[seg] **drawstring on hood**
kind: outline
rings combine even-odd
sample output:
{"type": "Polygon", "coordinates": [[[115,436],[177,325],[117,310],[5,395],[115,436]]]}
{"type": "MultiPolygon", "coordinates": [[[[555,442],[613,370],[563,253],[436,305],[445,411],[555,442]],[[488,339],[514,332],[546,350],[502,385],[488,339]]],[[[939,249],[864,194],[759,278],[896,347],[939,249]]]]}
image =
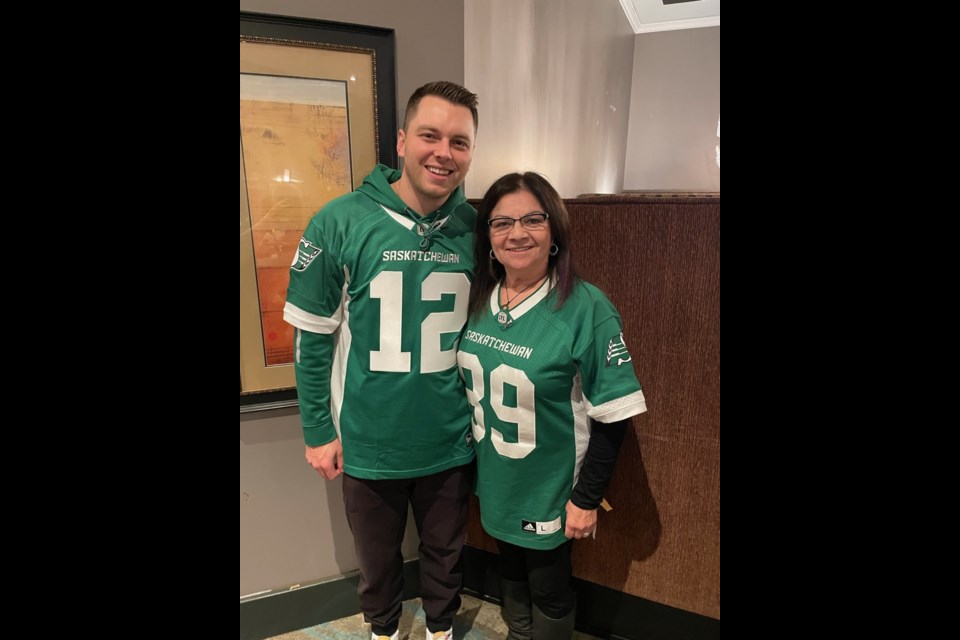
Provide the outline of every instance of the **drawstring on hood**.
{"type": "Polygon", "coordinates": [[[449,218],[449,217],[438,218],[431,224],[415,220],[418,234],[422,236],[420,243],[420,247],[423,251],[429,248],[432,241],[433,234],[441,228],[442,228],[449,218]]]}

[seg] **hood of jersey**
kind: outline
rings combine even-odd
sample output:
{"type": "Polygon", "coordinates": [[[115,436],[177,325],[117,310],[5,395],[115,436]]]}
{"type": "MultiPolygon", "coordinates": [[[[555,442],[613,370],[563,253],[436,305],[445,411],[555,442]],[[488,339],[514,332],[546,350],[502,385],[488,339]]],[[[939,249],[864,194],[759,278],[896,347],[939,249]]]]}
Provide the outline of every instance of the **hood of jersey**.
{"type": "Polygon", "coordinates": [[[422,218],[414,212],[410,210],[407,206],[392,189],[390,184],[400,179],[401,171],[394,169],[379,163],[364,179],[358,191],[372,198],[375,202],[414,220],[419,222],[437,217],[444,217],[452,213],[462,204],[466,202],[461,185],[452,193],[444,204],[435,212],[430,212],[422,218]]]}

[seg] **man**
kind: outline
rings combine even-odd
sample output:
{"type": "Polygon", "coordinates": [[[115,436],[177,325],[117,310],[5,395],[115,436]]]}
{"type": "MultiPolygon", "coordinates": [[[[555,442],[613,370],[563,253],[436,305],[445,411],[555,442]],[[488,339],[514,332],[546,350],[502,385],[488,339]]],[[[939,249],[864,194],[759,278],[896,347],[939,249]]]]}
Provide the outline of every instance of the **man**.
{"type": "Polygon", "coordinates": [[[471,165],[478,120],[476,95],[452,82],[432,82],[417,89],[409,100],[396,148],[404,163],[402,173],[379,164],[356,191],[329,202],[308,224],[294,259],[284,316],[295,330],[295,368],[308,464],[329,481],[343,474],[344,501],[360,571],[359,599],[374,640],[396,640],[402,604],[402,540],[410,502],[421,541],[419,552],[422,598],[427,624],[426,640],[452,640],[452,620],[460,604],[461,558],[473,473],[474,452],[470,432],[470,413],[456,369],[457,340],[465,322],[473,261],[473,234],[476,212],[466,201],[460,187],[471,165]]]}

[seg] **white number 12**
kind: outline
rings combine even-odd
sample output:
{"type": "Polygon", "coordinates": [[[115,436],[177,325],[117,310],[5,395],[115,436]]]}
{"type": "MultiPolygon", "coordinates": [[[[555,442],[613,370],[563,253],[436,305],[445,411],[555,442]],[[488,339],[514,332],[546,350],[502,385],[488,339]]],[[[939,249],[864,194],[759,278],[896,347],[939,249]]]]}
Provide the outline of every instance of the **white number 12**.
{"type": "MultiPolygon", "coordinates": [[[[443,294],[454,294],[454,307],[452,311],[431,313],[421,322],[420,359],[420,373],[429,373],[443,371],[456,365],[456,348],[441,350],[441,334],[459,332],[465,323],[470,284],[466,274],[433,272],[423,282],[421,288],[421,301],[441,300],[443,294]]],[[[372,280],[370,286],[370,296],[380,300],[381,308],[380,337],[380,350],[370,351],[370,367],[373,371],[396,372],[411,372],[411,353],[402,351],[401,344],[403,317],[403,273],[396,271],[383,271],[372,280]]]]}

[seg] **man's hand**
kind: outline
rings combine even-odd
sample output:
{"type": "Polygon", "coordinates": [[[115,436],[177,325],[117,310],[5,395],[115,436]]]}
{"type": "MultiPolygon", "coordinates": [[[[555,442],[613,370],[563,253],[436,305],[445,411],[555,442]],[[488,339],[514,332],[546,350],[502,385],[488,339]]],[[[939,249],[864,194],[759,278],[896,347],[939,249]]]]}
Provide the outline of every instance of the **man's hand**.
{"type": "Polygon", "coordinates": [[[328,480],[332,480],[342,474],[343,462],[343,454],[341,442],[338,438],[329,443],[315,447],[306,446],[305,456],[308,463],[321,475],[328,480]]]}

